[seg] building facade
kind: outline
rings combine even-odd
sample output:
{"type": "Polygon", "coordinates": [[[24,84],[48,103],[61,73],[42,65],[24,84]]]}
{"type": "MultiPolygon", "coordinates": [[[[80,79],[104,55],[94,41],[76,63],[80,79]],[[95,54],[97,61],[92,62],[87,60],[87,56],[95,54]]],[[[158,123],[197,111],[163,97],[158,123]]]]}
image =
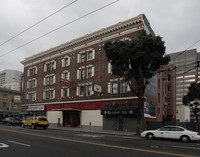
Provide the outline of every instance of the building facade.
{"type": "Polygon", "coordinates": [[[14,90],[21,91],[21,82],[22,72],[15,70],[7,70],[9,69],[1,71],[0,72],[0,87],[9,89],[14,90]]]}
{"type": "Polygon", "coordinates": [[[177,119],[175,120],[182,122],[186,122],[192,120],[193,122],[194,118],[194,114],[190,111],[188,107],[183,106],[182,100],[183,96],[187,94],[188,90],[188,88],[192,82],[199,82],[200,80],[200,75],[199,69],[197,65],[197,61],[199,61],[199,54],[196,49],[190,49],[192,50],[183,51],[169,54],[169,55],[171,58],[170,64],[176,67],[176,107],[177,105],[176,114],[177,119]]]}
{"type": "Polygon", "coordinates": [[[161,67],[158,73],[158,103],[159,109],[158,107],[158,112],[162,112],[162,121],[163,123],[168,122],[172,122],[176,121],[176,70],[173,65],[167,65],[161,67]]]}
{"type": "Polygon", "coordinates": [[[17,91],[4,88],[0,88],[0,118],[3,118],[11,116],[18,117],[20,117],[20,113],[22,109],[21,106],[21,92],[17,91]]]}
{"type": "MultiPolygon", "coordinates": [[[[59,117],[63,125],[74,127],[78,126],[93,127],[100,127],[104,129],[128,131],[136,131],[136,116],[138,104],[138,99],[130,90],[127,84],[122,80],[124,79],[112,75],[112,70],[111,63],[107,60],[105,52],[103,48],[105,41],[124,40],[130,40],[135,38],[144,30],[148,33],[154,34],[145,15],[141,14],[136,17],[109,27],[100,30],[58,46],[25,59],[21,62],[24,66],[24,97],[31,100],[24,105],[24,110],[32,112],[36,115],[46,115],[51,124],[56,124],[59,117]]],[[[147,109],[151,108],[153,113],[154,120],[156,120],[156,115],[155,115],[157,99],[150,94],[153,92],[146,92],[146,103],[147,109]]],[[[150,115],[149,110],[147,113],[150,115]]]]}

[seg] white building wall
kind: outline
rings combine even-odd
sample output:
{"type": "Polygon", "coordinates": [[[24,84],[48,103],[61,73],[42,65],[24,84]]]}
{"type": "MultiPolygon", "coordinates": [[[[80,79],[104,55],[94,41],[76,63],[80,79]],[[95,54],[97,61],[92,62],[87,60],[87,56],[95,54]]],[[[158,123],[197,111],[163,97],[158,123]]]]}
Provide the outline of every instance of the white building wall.
{"type": "Polygon", "coordinates": [[[47,114],[47,118],[50,124],[53,123],[53,124],[57,124],[58,120],[59,117],[60,119],[61,126],[63,123],[63,112],[61,111],[48,111],[47,114]]]}
{"type": "Polygon", "coordinates": [[[189,107],[188,107],[184,105],[177,105],[176,108],[176,120],[182,122],[189,122],[190,120],[190,111],[189,107]]]}
{"type": "Polygon", "coordinates": [[[4,71],[0,71],[0,86],[1,86],[8,89],[20,91],[21,89],[20,90],[21,84],[21,78],[22,72],[15,70],[2,70],[4,71]]]}
{"type": "Polygon", "coordinates": [[[103,116],[101,114],[101,110],[88,110],[86,111],[82,111],[81,114],[81,125],[86,125],[86,126],[90,125],[91,122],[91,126],[103,126],[103,116]]]}

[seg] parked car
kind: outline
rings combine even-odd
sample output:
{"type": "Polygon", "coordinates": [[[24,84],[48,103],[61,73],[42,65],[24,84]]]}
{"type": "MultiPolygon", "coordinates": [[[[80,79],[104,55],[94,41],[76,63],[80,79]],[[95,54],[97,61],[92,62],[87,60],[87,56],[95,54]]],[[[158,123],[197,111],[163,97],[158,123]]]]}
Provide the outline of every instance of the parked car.
{"type": "Polygon", "coordinates": [[[191,141],[196,140],[200,140],[200,132],[197,132],[191,131],[179,126],[165,126],[155,130],[151,130],[143,131],[141,134],[142,137],[146,137],[148,139],[160,138],[177,139],[183,142],[187,142],[191,140],[191,141]]]}
{"type": "Polygon", "coordinates": [[[3,120],[1,122],[2,125],[16,125],[21,126],[22,122],[21,124],[21,120],[17,119],[16,119],[13,117],[8,117],[3,120]]]}
{"type": "Polygon", "coordinates": [[[23,128],[27,126],[32,127],[34,129],[37,127],[43,127],[43,129],[47,129],[47,128],[49,125],[49,123],[46,117],[43,117],[40,116],[36,117],[30,117],[26,120],[22,121],[22,126],[23,128]]]}

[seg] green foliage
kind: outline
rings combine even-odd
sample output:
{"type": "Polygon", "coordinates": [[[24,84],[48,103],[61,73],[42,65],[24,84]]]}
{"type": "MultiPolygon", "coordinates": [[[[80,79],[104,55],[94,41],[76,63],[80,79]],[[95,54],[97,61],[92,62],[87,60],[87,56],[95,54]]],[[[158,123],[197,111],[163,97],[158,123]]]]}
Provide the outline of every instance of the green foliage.
{"type": "Polygon", "coordinates": [[[111,61],[113,74],[122,77],[127,81],[132,79],[136,80],[139,89],[141,90],[132,89],[134,93],[138,96],[143,96],[145,87],[149,82],[148,80],[154,76],[157,72],[157,71],[161,66],[162,65],[167,65],[170,60],[169,56],[164,57],[165,51],[164,41],[162,41],[161,37],[157,36],[147,35],[144,30],[139,36],[138,38],[128,41],[130,40],[122,41],[116,41],[112,43],[110,42],[105,43],[104,48],[106,52],[107,57],[108,61],[111,61]]]}
{"type": "Polygon", "coordinates": [[[185,105],[189,105],[190,102],[195,100],[196,99],[200,100],[200,83],[198,83],[194,82],[193,84],[192,82],[188,88],[189,90],[187,94],[187,95],[184,96],[182,100],[183,104],[185,105]]]}
{"type": "Polygon", "coordinates": [[[188,88],[189,89],[188,93],[184,96],[183,95],[182,101],[185,106],[189,106],[192,110],[194,114],[196,122],[198,122],[198,115],[199,117],[198,113],[200,112],[200,107],[199,109],[200,104],[199,101],[195,101],[198,100],[200,100],[200,83],[198,83],[194,82],[193,84],[192,82],[188,88]]]}

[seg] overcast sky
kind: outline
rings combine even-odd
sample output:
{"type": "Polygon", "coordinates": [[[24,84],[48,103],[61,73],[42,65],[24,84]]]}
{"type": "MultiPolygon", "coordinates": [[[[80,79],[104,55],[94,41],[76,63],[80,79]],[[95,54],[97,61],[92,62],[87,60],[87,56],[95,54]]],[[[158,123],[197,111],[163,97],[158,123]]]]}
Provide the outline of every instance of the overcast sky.
{"type": "MultiPolygon", "coordinates": [[[[165,40],[166,54],[185,50],[196,42],[200,40],[200,0],[120,0],[112,5],[109,6],[72,23],[25,46],[21,47],[23,45],[57,28],[110,3],[116,0],[77,0],[76,2],[55,14],[29,30],[23,33],[17,37],[2,45],[1,44],[36,23],[75,0],[0,0],[0,71],[7,69],[11,69],[23,71],[23,66],[20,62],[26,58],[64,43],[106,27],[131,18],[141,14],[145,14],[150,23],[150,24],[156,35],[163,37],[163,42],[165,40]],[[12,51],[17,48],[18,50],[12,51]]],[[[200,42],[199,42],[190,48],[191,49],[196,48],[199,53],[200,51],[200,42]]]]}

